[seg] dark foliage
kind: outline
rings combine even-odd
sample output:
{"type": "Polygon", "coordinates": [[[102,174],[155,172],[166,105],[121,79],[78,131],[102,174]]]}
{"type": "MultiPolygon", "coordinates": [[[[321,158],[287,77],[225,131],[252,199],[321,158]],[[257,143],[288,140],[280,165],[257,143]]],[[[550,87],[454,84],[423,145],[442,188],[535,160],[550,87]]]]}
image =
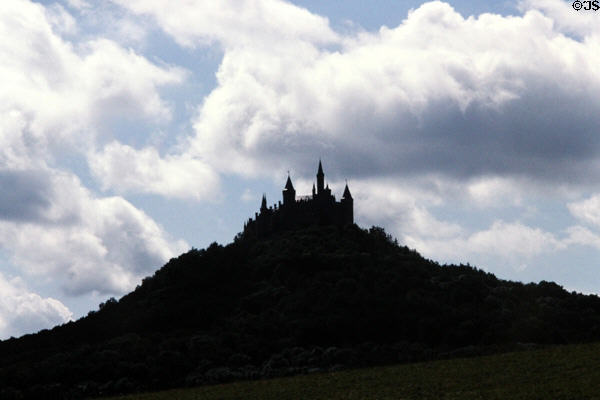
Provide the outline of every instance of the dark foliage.
{"type": "Polygon", "coordinates": [[[240,237],[225,247],[214,243],[205,250],[192,250],[172,260],[121,300],[110,299],[83,319],[31,335],[0,342],[0,399],[75,399],[92,396],[283,375],[329,369],[488,353],[533,344],[573,343],[600,339],[600,297],[569,293],[554,283],[525,284],[500,280],[493,275],[468,266],[441,266],[420,256],[416,251],[400,246],[380,228],[363,230],[354,225],[344,228],[324,227],[285,232],[261,241],[240,237]]]}

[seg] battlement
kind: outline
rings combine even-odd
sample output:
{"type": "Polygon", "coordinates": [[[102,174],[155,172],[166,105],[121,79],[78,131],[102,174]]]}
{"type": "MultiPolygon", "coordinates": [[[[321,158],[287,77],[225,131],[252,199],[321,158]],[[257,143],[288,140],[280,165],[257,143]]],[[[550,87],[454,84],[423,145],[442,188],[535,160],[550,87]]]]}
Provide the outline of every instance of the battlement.
{"type": "Polygon", "coordinates": [[[258,237],[263,237],[273,232],[316,225],[333,225],[342,226],[353,223],[353,201],[347,183],[341,199],[337,202],[328,185],[326,187],[321,160],[319,162],[316,188],[313,183],[312,195],[297,196],[289,174],[282,195],[283,199],[271,207],[267,207],[266,195],[263,196],[259,212],[255,213],[255,219],[250,218],[245,224],[243,234],[258,237]]]}

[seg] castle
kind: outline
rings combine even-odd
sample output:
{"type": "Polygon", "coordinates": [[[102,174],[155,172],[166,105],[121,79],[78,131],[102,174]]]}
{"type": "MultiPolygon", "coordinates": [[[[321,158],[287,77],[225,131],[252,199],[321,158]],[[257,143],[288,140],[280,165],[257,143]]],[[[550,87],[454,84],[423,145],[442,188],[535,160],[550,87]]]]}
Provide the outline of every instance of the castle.
{"type": "Polygon", "coordinates": [[[316,186],[313,182],[312,195],[297,197],[289,173],[283,192],[283,204],[281,201],[268,208],[266,198],[263,194],[260,211],[256,213],[254,219],[250,218],[245,224],[243,234],[259,237],[263,237],[273,232],[313,225],[331,225],[342,226],[353,223],[353,199],[350,193],[347,183],[340,201],[336,201],[335,196],[330,193],[329,185],[325,186],[325,178],[321,162],[319,161],[316,186]]]}

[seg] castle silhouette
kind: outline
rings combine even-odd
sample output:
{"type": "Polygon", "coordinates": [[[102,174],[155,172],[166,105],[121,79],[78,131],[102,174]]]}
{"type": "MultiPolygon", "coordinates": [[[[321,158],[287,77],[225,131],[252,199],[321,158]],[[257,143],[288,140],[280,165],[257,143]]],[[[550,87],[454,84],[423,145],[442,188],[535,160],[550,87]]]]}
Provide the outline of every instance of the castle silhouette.
{"type": "Polygon", "coordinates": [[[260,210],[256,213],[254,219],[250,218],[245,224],[243,234],[259,237],[263,237],[273,232],[313,225],[331,225],[342,226],[353,223],[353,200],[347,182],[340,202],[335,200],[335,196],[331,194],[330,185],[325,186],[325,178],[321,162],[319,159],[316,186],[313,182],[312,195],[302,196],[297,197],[289,173],[283,192],[283,203],[280,201],[272,206],[267,208],[266,195],[263,194],[260,210]]]}

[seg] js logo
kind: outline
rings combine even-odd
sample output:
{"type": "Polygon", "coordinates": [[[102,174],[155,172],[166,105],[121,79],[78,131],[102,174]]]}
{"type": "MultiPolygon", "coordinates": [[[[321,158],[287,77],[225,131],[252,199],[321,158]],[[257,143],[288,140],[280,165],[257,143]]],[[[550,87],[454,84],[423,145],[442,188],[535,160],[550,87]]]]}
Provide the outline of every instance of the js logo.
{"type": "Polygon", "coordinates": [[[572,3],[572,7],[577,11],[582,10],[580,9],[586,10],[590,10],[597,11],[600,7],[600,0],[591,0],[581,1],[577,0],[572,3]]]}

